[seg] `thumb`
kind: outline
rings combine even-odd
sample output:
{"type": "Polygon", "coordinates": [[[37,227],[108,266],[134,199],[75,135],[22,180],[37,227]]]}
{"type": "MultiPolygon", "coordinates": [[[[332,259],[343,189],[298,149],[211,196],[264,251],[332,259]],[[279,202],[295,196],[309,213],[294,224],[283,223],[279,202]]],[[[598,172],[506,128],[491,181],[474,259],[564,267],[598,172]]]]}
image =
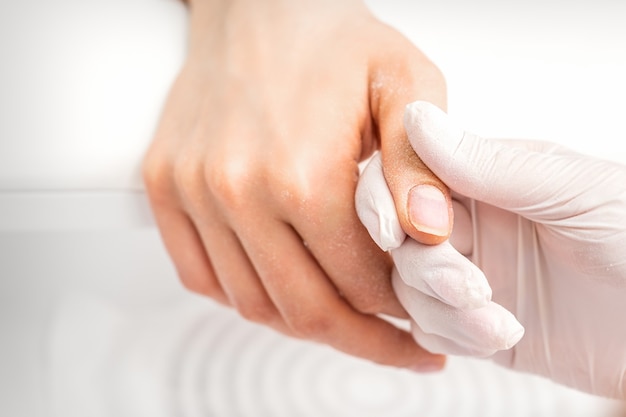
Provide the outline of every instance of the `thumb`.
{"type": "Polygon", "coordinates": [[[433,102],[445,105],[445,99],[439,96],[439,92],[429,92],[428,88],[423,88],[423,79],[411,81],[411,77],[397,77],[405,81],[402,89],[389,89],[381,93],[378,102],[379,106],[375,121],[379,128],[382,166],[385,180],[391,193],[399,221],[403,231],[412,238],[420,243],[432,245],[441,243],[447,239],[451,233],[453,220],[452,202],[448,188],[422,161],[416,152],[412,149],[402,122],[402,116],[407,103],[411,102],[411,93],[418,91],[417,95],[433,102]]]}
{"type": "Polygon", "coordinates": [[[487,139],[463,130],[445,113],[431,104],[418,101],[406,106],[404,121],[410,144],[430,169],[452,189],[466,196],[530,218],[550,216],[564,206],[560,202],[572,199],[581,192],[580,188],[568,186],[585,172],[580,165],[581,159],[579,154],[548,142],[487,139]]]}

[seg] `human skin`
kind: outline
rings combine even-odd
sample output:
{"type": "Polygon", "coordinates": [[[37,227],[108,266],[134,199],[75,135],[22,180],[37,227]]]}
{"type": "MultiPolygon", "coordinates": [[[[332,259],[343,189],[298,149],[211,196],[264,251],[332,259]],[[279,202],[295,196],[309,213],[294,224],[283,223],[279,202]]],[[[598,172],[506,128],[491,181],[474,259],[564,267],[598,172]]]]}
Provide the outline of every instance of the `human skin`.
{"type": "Polygon", "coordinates": [[[405,104],[421,99],[446,109],[445,81],[436,66],[400,33],[376,19],[361,1],[289,0],[190,0],[189,55],[166,101],[156,134],[143,163],[144,178],[151,206],[165,245],[184,286],[237,310],[242,316],[292,336],[327,344],[345,353],[387,365],[426,371],[441,368],[446,357],[429,354],[414,342],[410,334],[392,325],[379,315],[407,316],[390,287],[391,260],[371,239],[355,213],[354,194],[359,174],[359,163],[380,148],[385,172],[405,232],[422,243],[437,244],[447,239],[453,223],[449,190],[424,166],[409,146],[402,122],[405,104]],[[418,184],[430,185],[442,199],[418,204],[417,217],[409,218],[409,191],[418,184]],[[436,215],[429,224],[428,213],[436,215]],[[386,167],[384,160],[395,161],[386,167]]]}

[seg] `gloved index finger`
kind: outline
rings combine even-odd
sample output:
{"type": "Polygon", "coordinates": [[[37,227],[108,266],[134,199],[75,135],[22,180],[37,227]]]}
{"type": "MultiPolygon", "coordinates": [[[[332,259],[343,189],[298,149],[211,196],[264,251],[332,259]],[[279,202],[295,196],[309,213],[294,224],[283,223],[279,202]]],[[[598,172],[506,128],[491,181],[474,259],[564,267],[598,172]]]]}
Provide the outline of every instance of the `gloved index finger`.
{"type": "Polygon", "coordinates": [[[483,272],[467,258],[461,254],[447,241],[438,245],[424,245],[409,238],[398,248],[392,251],[393,260],[399,275],[406,284],[453,307],[464,310],[469,310],[484,307],[491,301],[492,290],[483,272]]]}

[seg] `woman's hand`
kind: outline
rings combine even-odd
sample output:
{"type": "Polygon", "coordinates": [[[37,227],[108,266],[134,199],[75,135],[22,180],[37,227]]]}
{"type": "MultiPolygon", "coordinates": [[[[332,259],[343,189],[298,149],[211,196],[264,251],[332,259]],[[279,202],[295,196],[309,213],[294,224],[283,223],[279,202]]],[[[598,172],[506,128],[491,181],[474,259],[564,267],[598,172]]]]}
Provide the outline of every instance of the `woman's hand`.
{"type": "Polygon", "coordinates": [[[402,122],[404,105],[419,98],[445,107],[445,84],[438,69],[402,35],[375,19],[360,1],[256,0],[191,0],[190,5],[191,28],[188,59],[169,95],[156,136],[144,160],[144,177],[150,201],[166,247],[185,287],[237,309],[243,316],[290,335],[326,343],[342,351],[380,363],[418,369],[434,369],[443,365],[443,357],[426,353],[405,333],[377,315],[381,313],[402,317],[406,314],[394,295],[390,282],[391,260],[373,243],[357,217],[353,201],[361,162],[377,149],[395,162],[386,174],[398,205],[407,208],[410,186],[428,184],[440,191],[431,202],[435,218],[429,220],[427,206],[412,216],[401,210],[401,221],[414,238],[429,244],[445,241],[451,228],[451,201],[447,190],[410,150],[402,122]]]}

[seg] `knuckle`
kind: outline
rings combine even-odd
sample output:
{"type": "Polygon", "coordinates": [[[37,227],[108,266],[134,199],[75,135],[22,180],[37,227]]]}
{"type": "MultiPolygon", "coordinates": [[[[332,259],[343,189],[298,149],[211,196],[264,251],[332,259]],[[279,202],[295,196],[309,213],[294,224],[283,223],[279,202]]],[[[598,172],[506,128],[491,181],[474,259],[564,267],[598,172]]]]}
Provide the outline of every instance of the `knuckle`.
{"type": "Polygon", "coordinates": [[[295,168],[290,171],[294,175],[284,176],[279,183],[283,194],[287,194],[289,198],[286,202],[290,208],[296,210],[303,215],[308,215],[311,213],[333,213],[347,202],[352,203],[352,197],[346,198],[350,194],[342,192],[345,183],[342,172],[331,172],[330,170],[320,169],[321,164],[313,164],[311,166],[295,168]]]}
{"type": "Polygon", "coordinates": [[[207,279],[207,277],[192,273],[179,272],[179,279],[184,288],[191,292],[209,297],[210,298],[220,300],[224,298],[224,294],[222,289],[218,282],[214,279],[207,279]]]}
{"type": "Polygon", "coordinates": [[[254,182],[254,171],[251,164],[246,161],[245,158],[224,158],[219,163],[208,164],[204,171],[204,177],[209,191],[220,203],[229,208],[236,208],[240,207],[246,202],[250,195],[249,191],[252,187],[254,182]]]}
{"type": "Polygon", "coordinates": [[[243,318],[249,321],[262,324],[269,324],[275,321],[277,317],[277,311],[268,301],[240,302],[235,301],[234,306],[235,308],[243,318]]]}
{"type": "Polygon", "coordinates": [[[306,314],[300,314],[286,318],[287,323],[297,337],[310,340],[327,340],[335,325],[335,320],[330,316],[323,314],[310,312],[306,314]]]}
{"type": "Polygon", "coordinates": [[[154,152],[152,152],[145,157],[142,163],[142,176],[146,191],[151,198],[156,201],[167,199],[172,193],[172,177],[171,179],[172,168],[168,159],[154,152]]]}

